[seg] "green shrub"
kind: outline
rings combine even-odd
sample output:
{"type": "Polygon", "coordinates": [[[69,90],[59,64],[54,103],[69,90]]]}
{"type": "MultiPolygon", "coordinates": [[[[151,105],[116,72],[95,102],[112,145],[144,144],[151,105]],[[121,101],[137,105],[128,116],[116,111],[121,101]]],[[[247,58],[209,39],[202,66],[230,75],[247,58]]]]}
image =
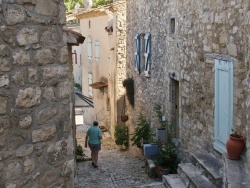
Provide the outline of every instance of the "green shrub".
{"type": "Polygon", "coordinates": [[[83,149],[81,145],[77,145],[76,147],[76,151],[75,152],[76,156],[84,156],[84,154],[83,149]]]}
{"type": "Polygon", "coordinates": [[[74,87],[75,87],[81,91],[82,91],[82,87],[81,84],[75,83],[74,82],[74,87]]]}
{"type": "Polygon", "coordinates": [[[128,128],[127,126],[122,124],[123,125],[116,125],[115,128],[115,143],[118,145],[128,147],[129,145],[129,139],[128,128]]]}
{"type": "Polygon", "coordinates": [[[150,126],[145,117],[141,114],[140,115],[138,119],[138,123],[136,127],[135,126],[135,131],[134,136],[130,139],[134,142],[133,143],[132,145],[136,145],[137,147],[142,149],[143,145],[144,144],[149,143],[151,139],[151,131],[150,126]]]}

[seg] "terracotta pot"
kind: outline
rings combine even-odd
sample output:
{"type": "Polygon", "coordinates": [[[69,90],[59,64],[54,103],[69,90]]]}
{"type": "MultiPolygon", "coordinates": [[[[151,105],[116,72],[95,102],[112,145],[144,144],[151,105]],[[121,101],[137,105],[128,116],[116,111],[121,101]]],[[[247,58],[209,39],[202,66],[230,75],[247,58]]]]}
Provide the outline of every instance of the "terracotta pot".
{"type": "Polygon", "coordinates": [[[239,160],[240,158],[241,153],[243,152],[245,148],[244,137],[242,136],[239,138],[233,137],[231,134],[230,137],[226,143],[227,152],[229,160],[230,159],[235,160],[239,160]]]}
{"type": "Polygon", "coordinates": [[[170,168],[164,167],[157,165],[155,166],[155,170],[157,178],[162,178],[163,175],[168,175],[170,172],[170,168]]]}

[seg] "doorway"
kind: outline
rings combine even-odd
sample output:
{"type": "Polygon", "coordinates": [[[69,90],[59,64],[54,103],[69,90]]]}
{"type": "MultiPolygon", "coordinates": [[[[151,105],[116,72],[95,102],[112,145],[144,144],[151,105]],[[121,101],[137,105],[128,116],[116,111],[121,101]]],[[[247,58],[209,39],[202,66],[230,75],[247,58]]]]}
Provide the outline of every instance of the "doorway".
{"type": "Polygon", "coordinates": [[[215,118],[214,127],[214,148],[221,153],[227,152],[226,151],[226,142],[233,126],[233,62],[229,61],[221,60],[217,60],[216,58],[215,63],[215,105],[214,114],[215,118]]]}
{"type": "Polygon", "coordinates": [[[175,80],[175,79],[170,77],[169,92],[170,111],[170,123],[173,135],[175,138],[179,138],[179,81],[175,80]]]}

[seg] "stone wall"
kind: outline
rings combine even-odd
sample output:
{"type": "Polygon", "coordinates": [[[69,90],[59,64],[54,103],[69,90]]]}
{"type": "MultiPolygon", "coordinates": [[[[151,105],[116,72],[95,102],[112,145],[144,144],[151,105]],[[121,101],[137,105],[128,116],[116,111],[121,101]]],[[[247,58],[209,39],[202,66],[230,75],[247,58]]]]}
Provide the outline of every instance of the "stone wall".
{"type": "Polygon", "coordinates": [[[74,163],[73,150],[72,121],[70,117],[71,109],[71,102],[72,74],[69,70],[67,45],[63,33],[62,27],[65,23],[65,8],[62,0],[45,0],[41,1],[27,0],[0,0],[0,102],[0,187],[13,188],[38,187],[73,187],[74,163]]]}
{"type": "Polygon", "coordinates": [[[117,104],[116,102],[117,108],[117,117],[116,115],[117,120],[115,120],[119,123],[121,123],[120,118],[121,120],[121,115],[123,107],[124,100],[123,96],[125,92],[125,90],[122,83],[123,81],[126,77],[126,5],[125,1],[119,1],[121,2],[114,3],[114,8],[116,12],[114,14],[116,30],[116,34],[115,38],[116,44],[116,53],[115,72],[116,77],[115,80],[116,98],[117,104]]]}
{"type": "MultiPolygon", "coordinates": [[[[155,104],[160,104],[163,110],[163,114],[170,118],[172,107],[169,101],[170,77],[174,73],[174,80],[179,82],[179,136],[181,149],[190,153],[198,151],[217,153],[213,150],[214,125],[214,59],[206,58],[206,54],[213,53],[227,55],[235,59],[234,68],[234,126],[239,128],[247,137],[247,145],[249,149],[249,119],[248,115],[249,109],[249,62],[250,58],[249,45],[250,19],[249,0],[216,1],[194,0],[183,1],[179,0],[167,0],[151,1],[137,0],[139,1],[127,0],[127,75],[134,78],[135,82],[135,108],[130,110],[130,116],[135,117],[130,121],[133,125],[140,112],[146,116],[152,127],[159,126],[157,121],[155,112],[153,108],[155,104]],[[151,63],[151,77],[147,79],[144,73],[138,74],[135,70],[134,60],[135,46],[135,34],[150,32],[152,36],[152,41],[151,50],[152,54],[151,63]],[[174,33],[170,27],[172,18],[175,20],[174,33]]],[[[249,157],[249,152],[247,151],[246,157],[249,157]]]]}

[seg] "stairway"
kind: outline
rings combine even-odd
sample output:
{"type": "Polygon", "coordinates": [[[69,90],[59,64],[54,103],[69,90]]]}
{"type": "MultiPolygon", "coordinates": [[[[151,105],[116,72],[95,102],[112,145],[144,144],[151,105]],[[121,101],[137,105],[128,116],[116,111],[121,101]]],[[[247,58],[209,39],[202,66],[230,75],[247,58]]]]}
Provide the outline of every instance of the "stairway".
{"type": "Polygon", "coordinates": [[[164,175],[162,179],[163,181],[163,185],[167,188],[222,188],[222,184],[223,184],[221,173],[223,166],[222,162],[220,161],[215,157],[211,154],[205,154],[199,153],[201,154],[196,154],[192,155],[190,163],[183,163],[179,164],[178,169],[178,174],[170,174],[165,176],[164,175]]]}

